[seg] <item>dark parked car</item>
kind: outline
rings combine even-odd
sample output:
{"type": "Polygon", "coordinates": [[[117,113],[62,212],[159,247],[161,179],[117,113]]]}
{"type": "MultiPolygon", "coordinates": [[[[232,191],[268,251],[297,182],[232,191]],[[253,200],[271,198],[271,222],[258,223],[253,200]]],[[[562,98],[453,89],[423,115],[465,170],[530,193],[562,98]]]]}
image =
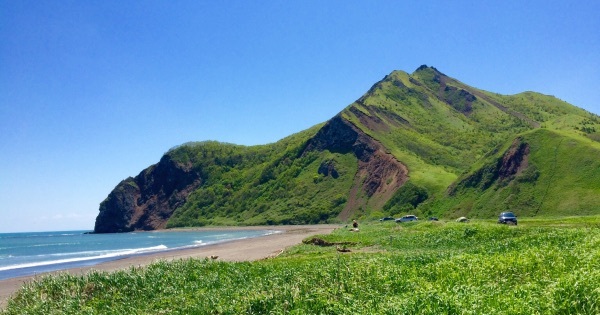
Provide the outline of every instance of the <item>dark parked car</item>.
{"type": "Polygon", "coordinates": [[[385,217],[383,218],[382,218],[378,221],[390,221],[395,219],[392,217],[385,217]]]}
{"type": "Polygon", "coordinates": [[[417,220],[419,219],[414,215],[406,215],[401,218],[396,219],[395,222],[401,223],[402,222],[418,221],[417,220]]]}
{"type": "Polygon", "coordinates": [[[517,225],[517,219],[516,215],[512,212],[503,212],[499,215],[498,222],[498,223],[503,224],[512,224],[517,225]]]}

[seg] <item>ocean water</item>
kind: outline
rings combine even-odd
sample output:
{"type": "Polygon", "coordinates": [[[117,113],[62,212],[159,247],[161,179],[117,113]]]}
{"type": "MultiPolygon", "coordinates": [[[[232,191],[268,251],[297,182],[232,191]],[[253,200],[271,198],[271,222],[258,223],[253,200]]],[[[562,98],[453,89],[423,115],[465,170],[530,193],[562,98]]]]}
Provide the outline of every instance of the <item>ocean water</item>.
{"type": "Polygon", "coordinates": [[[173,231],[139,232],[108,234],[84,234],[88,231],[66,231],[22,233],[0,233],[0,280],[52,271],[93,265],[102,262],[163,251],[191,248],[210,245],[234,240],[257,237],[273,234],[279,232],[272,230],[254,230],[240,231],[214,230],[212,231],[173,231]]]}

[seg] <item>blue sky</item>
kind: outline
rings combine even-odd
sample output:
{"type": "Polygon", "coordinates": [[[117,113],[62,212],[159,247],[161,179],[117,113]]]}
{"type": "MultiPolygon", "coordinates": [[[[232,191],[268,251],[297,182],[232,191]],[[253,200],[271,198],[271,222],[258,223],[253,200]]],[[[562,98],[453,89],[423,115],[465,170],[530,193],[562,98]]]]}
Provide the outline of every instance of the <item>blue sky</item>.
{"type": "Polygon", "coordinates": [[[271,143],[331,118],[393,70],[413,71],[425,63],[470,85],[507,95],[529,90],[551,95],[600,115],[600,2],[594,1],[326,1],[50,1],[0,0],[0,232],[92,229],[99,204],[120,181],[157,162],[169,148],[188,141],[214,140],[247,145],[271,143]]]}

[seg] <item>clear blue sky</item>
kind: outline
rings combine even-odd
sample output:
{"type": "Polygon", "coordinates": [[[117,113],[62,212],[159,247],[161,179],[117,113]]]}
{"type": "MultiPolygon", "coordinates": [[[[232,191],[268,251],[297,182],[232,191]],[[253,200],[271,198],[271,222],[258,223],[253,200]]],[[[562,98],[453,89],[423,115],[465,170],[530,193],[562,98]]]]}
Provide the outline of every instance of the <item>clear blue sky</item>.
{"type": "Polygon", "coordinates": [[[157,162],[169,148],[188,141],[214,140],[247,145],[271,143],[331,118],[393,70],[413,71],[425,63],[470,85],[507,95],[531,90],[554,96],[600,115],[600,1],[354,1],[102,1],[0,0],[0,232],[85,229],[92,229],[100,203],[118,182],[157,162]]]}

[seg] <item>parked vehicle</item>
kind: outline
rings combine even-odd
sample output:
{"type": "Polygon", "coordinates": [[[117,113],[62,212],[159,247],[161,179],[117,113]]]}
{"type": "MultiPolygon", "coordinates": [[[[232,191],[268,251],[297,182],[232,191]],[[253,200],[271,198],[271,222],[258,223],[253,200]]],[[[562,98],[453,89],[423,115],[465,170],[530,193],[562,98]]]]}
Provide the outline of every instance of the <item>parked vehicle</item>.
{"type": "Polygon", "coordinates": [[[418,219],[419,218],[414,215],[406,215],[400,218],[396,219],[395,218],[395,222],[399,223],[404,222],[417,221],[418,219]]]}
{"type": "Polygon", "coordinates": [[[517,216],[512,212],[503,212],[499,215],[498,222],[500,224],[512,224],[517,225],[517,216]]]}
{"type": "Polygon", "coordinates": [[[437,221],[440,220],[436,217],[431,217],[427,220],[432,221],[437,221]]]}
{"type": "Polygon", "coordinates": [[[386,217],[379,219],[379,221],[387,221],[396,220],[392,217],[386,217]]]}

